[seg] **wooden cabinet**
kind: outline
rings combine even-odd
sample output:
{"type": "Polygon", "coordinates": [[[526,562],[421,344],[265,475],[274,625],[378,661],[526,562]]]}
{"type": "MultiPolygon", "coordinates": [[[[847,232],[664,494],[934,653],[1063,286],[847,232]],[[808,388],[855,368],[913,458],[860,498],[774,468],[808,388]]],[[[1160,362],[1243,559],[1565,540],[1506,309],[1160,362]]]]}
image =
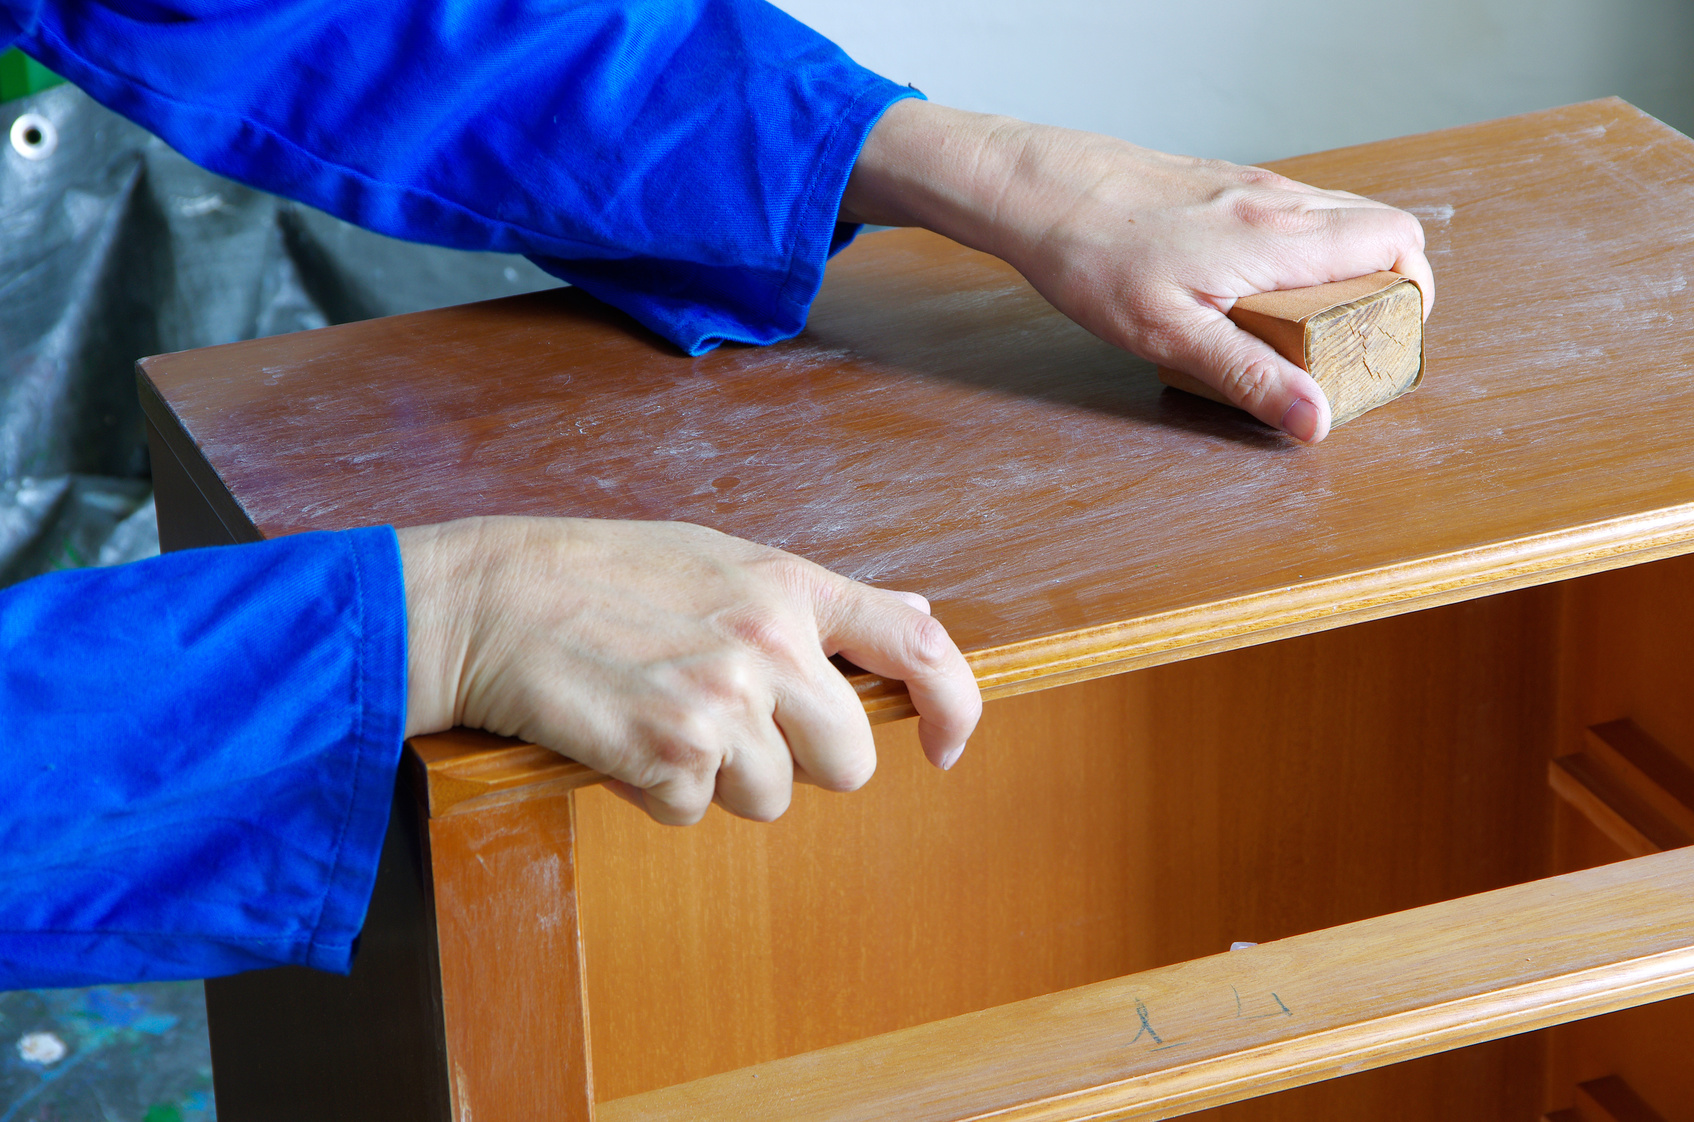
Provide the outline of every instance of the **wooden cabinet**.
{"type": "Polygon", "coordinates": [[[856,578],[928,594],[992,699],[964,761],[945,775],[922,763],[899,685],[854,677],[878,729],[879,775],[851,797],[803,789],[776,825],[711,816],[686,831],[654,826],[559,756],[473,732],[426,738],[411,746],[363,949],[351,979],[281,969],[207,984],[222,1119],[908,1120],[1160,1118],[1213,1107],[1221,1119],[1533,1119],[1562,1110],[1599,1111],[1616,1084],[1670,1120],[1693,1116],[1694,988],[1694,849],[1669,849],[1694,739],[1694,455],[1694,143],[1616,100],[1286,161],[1279,171],[1408,206],[1424,220],[1439,287],[1423,388],[1307,449],[1223,408],[1160,388],[1151,370],[1064,321],[1001,263],[918,230],[869,234],[834,262],[805,334],[790,343],[686,358],[575,291],[543,294],[151,359],[142,364],[163,535],[172,548],[379,522],[413,524],[487,512],[684,519],[787,548],[856,578]]]}

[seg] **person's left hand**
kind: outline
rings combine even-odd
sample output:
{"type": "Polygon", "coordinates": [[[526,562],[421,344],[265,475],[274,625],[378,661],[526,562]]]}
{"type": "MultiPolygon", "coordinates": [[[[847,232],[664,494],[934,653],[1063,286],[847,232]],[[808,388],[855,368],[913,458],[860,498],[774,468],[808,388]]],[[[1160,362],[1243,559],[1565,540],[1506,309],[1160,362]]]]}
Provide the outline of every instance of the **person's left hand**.
{"type": "Polygon", "coordinates": [[[398,531],[407,592],[409,662],[407,735],[466,725],[530,740],[614,777],[614,788],[664,824],[697,822],[712,801],[741,816],[766,821],[784,813],[795,779],[846,792],[865,784],[877,766],[874,743],[863,705],[829,657],[840,653],[870,671],[905,682],[917,709],[919,742],[934,765],[947,769],[957,760],[981,712],[981,698],[968,664],[920,595],[873,589],[785,552],[688,524],[583,519],[479,518],[398,531]]]}

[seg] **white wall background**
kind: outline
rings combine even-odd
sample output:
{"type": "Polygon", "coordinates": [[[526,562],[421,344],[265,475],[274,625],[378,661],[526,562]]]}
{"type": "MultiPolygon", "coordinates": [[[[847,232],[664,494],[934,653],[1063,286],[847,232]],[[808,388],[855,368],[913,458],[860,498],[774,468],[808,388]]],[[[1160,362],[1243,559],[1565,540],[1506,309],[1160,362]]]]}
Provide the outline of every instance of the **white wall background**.
{"type": "Polygon", "coordinates": [[[1617,94],[1686,132],[1694,133],[1694,0],[953,0],[775,0],[780,7],[831,37],[863,64],[942,103],[1108,133],[1164,150],[1253,162],[1617,94]]]}

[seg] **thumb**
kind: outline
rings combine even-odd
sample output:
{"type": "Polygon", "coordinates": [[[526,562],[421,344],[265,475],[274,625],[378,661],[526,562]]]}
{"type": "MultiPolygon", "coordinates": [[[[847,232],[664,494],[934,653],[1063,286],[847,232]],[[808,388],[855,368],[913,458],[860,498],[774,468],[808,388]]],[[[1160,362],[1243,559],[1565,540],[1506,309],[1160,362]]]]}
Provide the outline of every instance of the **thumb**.
{"type": "Polygon", "coordinates": [[[1208,383],[1232,403],[1264,422],[1310,444],[1323,440],[1330,429],[1331,415],[1329,404],[1319,384],[1306,372],[1279,354],[1269,345],[1237,326],[1219,311],[1197,311],[1193,322],[1163,362],[1208,383]]]}

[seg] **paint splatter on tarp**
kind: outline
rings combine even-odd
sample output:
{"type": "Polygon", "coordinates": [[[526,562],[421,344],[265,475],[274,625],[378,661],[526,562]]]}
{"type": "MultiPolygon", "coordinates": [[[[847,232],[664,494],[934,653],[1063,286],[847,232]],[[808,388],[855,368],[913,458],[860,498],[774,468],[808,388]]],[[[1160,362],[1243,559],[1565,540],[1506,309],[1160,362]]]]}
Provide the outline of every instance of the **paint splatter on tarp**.
{"type": "Polygon", "coordinates": [[[201,983],[186,982],[83,989],[0,993],[0,1122],[209,1122],[215,1118],[209,1048],[201,983]]]}

